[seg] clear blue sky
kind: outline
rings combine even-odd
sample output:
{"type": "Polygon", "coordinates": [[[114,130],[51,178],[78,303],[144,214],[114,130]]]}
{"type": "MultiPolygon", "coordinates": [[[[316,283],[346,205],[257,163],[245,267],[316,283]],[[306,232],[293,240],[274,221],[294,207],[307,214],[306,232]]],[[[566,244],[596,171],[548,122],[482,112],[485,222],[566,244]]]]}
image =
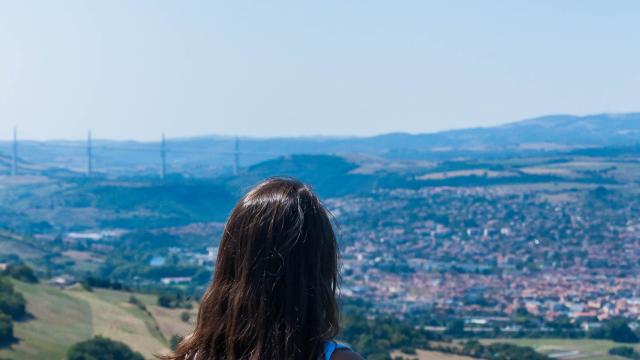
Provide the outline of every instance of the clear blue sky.
{"type": "Polygon", "coordinates": [[[380,1],[372,0],[276,1],[172,1],[150,0],[42,1],[0,0],[0,138],[9,138],[14,124],[23,138],[82,138],[90,127],[98,138],[156,140],[163,131],[172,136],[212,134],[236,134],[256,136],[321,135],[367,135],[394,131],[427,132],[453,128],[491,125],[552,113],[581,114],[640,110],[640,1],[539,0],[533,1],[380,1]]]}

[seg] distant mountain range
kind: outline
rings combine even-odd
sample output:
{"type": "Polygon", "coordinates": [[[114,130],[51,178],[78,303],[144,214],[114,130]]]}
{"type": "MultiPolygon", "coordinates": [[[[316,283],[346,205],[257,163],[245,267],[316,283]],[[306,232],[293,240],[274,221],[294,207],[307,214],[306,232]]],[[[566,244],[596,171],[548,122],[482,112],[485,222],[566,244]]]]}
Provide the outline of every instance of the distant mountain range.
{"type": "MultiPolygon", "coordinates": [[[[293,154],[337,154],[349,157],[362,156],[393,160],[447,160],[462,158],[511,155],[515,152],[529,153],[572,150],[593,147],[628,146],[640,143],[640,113],[604,114],[582,116],[560,115],[545,116],[492,127],[473,128],[424,134],[393,133],[370,137],[310,137],[284,138],[240,138],[239,143],[240,166],[246,167],[270,159],[293,154]]],[[[169,171],[200,176],[209,176],[232,172],[236,139],[231,137],[211,136],[202,137],[167,139],[167,162],[169,171]]],[[[158,174],[161,162],[160,142],[145,142],[97,140],[93,142],[94,165],[95,171],[118,175],[158,174]]],[[[20,167],[30,172],[45,168],[55,168],[81,172],[86,168],[87,159],[85,143],[81,141],[21,141],[19,145],[20,167]]],[[[8,173],[11,143],[7,141],[0,141],[0,173],[8,173]]]]}

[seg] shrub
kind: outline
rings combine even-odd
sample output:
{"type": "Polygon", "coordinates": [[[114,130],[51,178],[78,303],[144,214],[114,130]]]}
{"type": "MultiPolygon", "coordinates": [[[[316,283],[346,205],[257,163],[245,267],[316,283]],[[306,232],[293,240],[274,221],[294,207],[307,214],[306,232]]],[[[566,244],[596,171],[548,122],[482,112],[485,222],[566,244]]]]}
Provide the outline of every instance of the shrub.
{"type": "Polygon", "coordinates": [[[26,313],[26,301],[22,295],[22,294],[15,292],[13,286],[10,281],[5,278],[0,278],[0,312],[10,316],[11,318],[16,319],[23,317],[26,313]]]}
{"type": "Polygon", "coordinates": [[[616,342],[631,343],[635,343],[639,340],[637,335],[631,330],[625,321],[620,320],[616,321],[612,321],[607,325],[610,339],[616,342]]]}
{"type": "Polygon", "coordinates": [[[9,316],[0,313],[0,344],[5,344],[10,342],[14,339],[13,326],[12,320],[9,316]]]}
{"type": "Polygon", "coordinates": [[[180,343],[183,339],[183,337],[178,335],[173,335],[170,339],[170,348],[175,351],[180,343]]]}
{"type": "Polygon", "coordinates": [[[139,308],[144,311],[147,311],[145,304],[136,297],[133,295],[131,295],[129,299],[129,303],[139,308]]]}
{"type": "Polygon", "coordinates": [[[18,265],[13,265],[9,266],[5,272],[8,275],[18,280],[29,283],[37,283],[38,279],[33,270],[29,266],[22,264],[18,265]]]}
{"type": "Polygon", "coordinates": [[[446,331],[445,329],[445,334],[450,336],[453,337],[463,337],[465,334],[464,323],[461,319],[457,319],[452,321],[447,325],[446,331]]]}
{"type": "Polygon", "coordinates": [[[173,297],[168,294],[162,294],[158,297],[157,301],[158,305],[162,307],[170,308],[174,307],[173,305],[174,301],[173,297]]]}
{"type": "Polygon", "coordinates": [[[69,349],[67,359],[72,360],[144,360],[143,356],[139,353],[132,351],[126,344],[99,336],[93,338],[76,344],[69,349]]]}
{"type": "Polygon", "coordinates": [[[621,347],[616,347],[609,349],[608,353],[611,355],[623,357],[636,360],[640,359],[640,353],[635,350],[634,348],[627,346],[619,346],[621,347]]]}
{"type": "Polygon", "coordinates": [[[185,296],[182,292],[179,291],[174,293],[163,293],[158,296],[157,303],[159,306],[169,308],[186,308],[188,309],[192,308],[190,299],[185,296]]]}
{"type": "Polygon", "coordinates": [[[189,312],[183,311],[185,312],[181,312],[180,317],[180,319],[184,322],[189,322],[190,318],[190,316],[189,312]]]}

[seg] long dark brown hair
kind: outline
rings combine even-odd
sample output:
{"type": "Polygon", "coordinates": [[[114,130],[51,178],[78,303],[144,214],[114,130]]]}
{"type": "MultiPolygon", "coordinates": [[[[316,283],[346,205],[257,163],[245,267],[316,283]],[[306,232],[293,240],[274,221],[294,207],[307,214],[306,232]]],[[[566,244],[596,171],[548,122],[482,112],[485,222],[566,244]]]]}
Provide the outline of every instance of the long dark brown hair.
{"type": "Polygon", "coordinates": [[[333,339],[339,331],[339,312],[336,299],[338,253],[336,240],[329,214],[309,187],[294,179],[275,178],[264,181],[251,190],[237,203],[227,222],[221,239],[213,281],[201,300],[195,331],[181,342],[176,351],[164,359],[181,360],[300,360],[320,359],[325,341],[333,339]]]}

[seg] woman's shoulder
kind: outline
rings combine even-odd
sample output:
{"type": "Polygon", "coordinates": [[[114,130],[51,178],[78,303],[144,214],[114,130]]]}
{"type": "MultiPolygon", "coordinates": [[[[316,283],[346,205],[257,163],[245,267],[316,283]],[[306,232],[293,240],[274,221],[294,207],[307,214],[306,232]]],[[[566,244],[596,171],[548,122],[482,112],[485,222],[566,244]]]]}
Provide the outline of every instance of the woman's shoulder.
{"type": "Polygon", "coordinates": [[[331,360],[364,360],[359,354],[355,352],[348,349],[340,349],[336,350],[331,358],[331,360]]]}
{"type": "Polygon", "coordinates": [[[325,342],[324,359],[327,360],[364,360],[360,355],[353,351],[351,349],[348,345],[342,344],[332,340],[325,342]]]}

